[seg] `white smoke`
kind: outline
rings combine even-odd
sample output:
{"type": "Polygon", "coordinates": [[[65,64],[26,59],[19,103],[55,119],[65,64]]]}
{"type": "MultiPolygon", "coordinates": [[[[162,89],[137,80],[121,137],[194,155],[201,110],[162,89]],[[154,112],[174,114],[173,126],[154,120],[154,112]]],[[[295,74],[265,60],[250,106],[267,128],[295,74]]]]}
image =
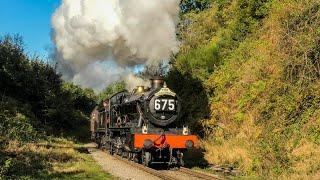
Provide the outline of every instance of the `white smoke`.
{"type": "Polygon", "coordinates": [[[172,54],[177,52],[179,43],[176,38],[176,24],[178,19],[179,7],[179,0],[63,0],[61,5],[55,12],[52,18],[53,31],[53,40],[56,47],[57,53],[61,58],[59,59],[62,73],[67,74],[72,81],[81,85],[98,89],[120,78],[122,73],[129,74],[128,81],[133,79],[129,72],[132,67],[143,64],[148,65],[155,65],[160,62],[168,60],[172,54]]]}
{"type": "Polygon", "coordinates": [[[149,81],[144,80],[132,74],[127,74],[127,75],[123,77],[123,79],[126,83],[126,87],[128,90],[132,90],[138,86],[145,86],[145,87],[149,86],[149,81]]]}
{"type": "Polygon", "coordinates": [[[122,75],[128,73],[128,70],[119,67],[112,62],[110,61],[106,61],[108,62],[95,62],[90,64],[84,68],[74,75],[72,79],[74,83],[79,84],[85,87],[93,87],[96,91],[100,91],[104,89],[106,86],[110,84],[116,80],[120,79],[122,75]],[[107,71],[105,70],[108,69],[107,71]]]}

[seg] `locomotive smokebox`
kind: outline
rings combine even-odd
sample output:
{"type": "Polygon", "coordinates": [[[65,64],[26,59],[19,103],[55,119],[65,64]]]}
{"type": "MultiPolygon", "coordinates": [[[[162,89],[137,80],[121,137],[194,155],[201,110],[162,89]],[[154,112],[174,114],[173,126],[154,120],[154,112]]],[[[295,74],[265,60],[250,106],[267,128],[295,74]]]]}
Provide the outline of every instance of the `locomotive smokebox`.
{"type": "Polygon", "coordinates": [[[151,88],[153,89],[162,88],[164,84],[164,78],[160,76],[155,76],[157,77],[154,77],[150,79],[151,83],[151,88]]]}

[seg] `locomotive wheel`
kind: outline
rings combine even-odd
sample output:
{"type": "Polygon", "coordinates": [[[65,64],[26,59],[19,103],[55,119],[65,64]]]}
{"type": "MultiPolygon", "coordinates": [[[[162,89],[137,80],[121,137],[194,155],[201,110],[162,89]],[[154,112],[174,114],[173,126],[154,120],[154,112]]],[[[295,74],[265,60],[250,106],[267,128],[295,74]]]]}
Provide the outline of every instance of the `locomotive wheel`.
{"type": "Polygon", "coordinates": [[[132,159],[132,154],[133,153],[129,152],[128,152],[127,156],[128,154],[127,158],[130,162],[132,159]]]}
{"type": "Polygon", "coordinates": [[[122,152],[121,157],[124,158],[128,158],[129,156],[129,152],[124,150],[122,150],[122,152]]]}
{"type": "Polygon", "coordinates": [[[99,137],[96,139],[97,147],[99,149],[101,149],[101,139],[99,137]]]}
{"type": "Polygon", "coordinates": [[[106,149],[106,136],[102,136],[100,139],[99,147],[100,146],[99,148],[102,149],[106,149]]]}
{"type": "Polygon", "coordinates": [[[112,156],[114,153],[113,150],[114,152],[114,148],[112,144],[112,143],[110,143],[109,148],[109,152],[112,156]]]}
{"type": "Polygon", "coordinates": [[[120,148],[115,148],[115,154],[121,156],[122,152],[120,148]]]}
{"type": "Polygon", "coordinates": [[[123,149],[122,148],[121,155],[122,159],[123,158],[127,156],[126,154],[128,153],[123,149]]]}
{"type": "Polygon", "coordinates": [[[184,167],[184,160],[181,158],[179,158],[179,165],[180,167],[184,167]]]}
{"type": "Polygon", "coordinates": [[[137,154],[139,153],[133,153],[132,156],[132,160],[136,163],[141,163],[141,158],[139,158],[141,155],[141,153],[137,154]]]}
{"type": "Polygon", "coordinates": [[[142,163],[143,165],[148,167],[149,165],[150,167],[151,159],[151,153],[149,152],[144,152],[142,156],[142,163]]]}
{"type": "Polygon", "coordinates": [[[181,166],[183,167],[184,165],[183,155],[185,155],[183,153],[178,151],[177,156],[178,154],[177,158],[178,156],[178,166],[182,167],[181,166]]]}

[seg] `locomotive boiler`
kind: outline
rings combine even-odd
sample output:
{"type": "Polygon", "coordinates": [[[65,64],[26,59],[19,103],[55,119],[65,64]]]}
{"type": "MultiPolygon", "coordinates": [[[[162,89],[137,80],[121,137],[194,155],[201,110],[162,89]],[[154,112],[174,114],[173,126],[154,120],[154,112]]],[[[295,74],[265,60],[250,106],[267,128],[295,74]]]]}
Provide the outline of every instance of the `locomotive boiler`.
{"type": "Polygon", "coordinates": [[[104,100],[100,105],[95,107],[91,114],[91,131],[92,139],[97,143],[100,148],[105,148],[112,154],[117,154],[148,166],[157,163],[166,163],[171,166],[183,166],[183,154],[185,150],[197,146],[198,140],[196,136],[191,134],[187,126],[177,127],[174,122],[179,118],[181,107],[181,102],[178,96],[169,88],[161,77],[156,77],[150,80],[152,86],[148,87],[139,86],[131,92],[125,91],[119,92],[104,100]]]}

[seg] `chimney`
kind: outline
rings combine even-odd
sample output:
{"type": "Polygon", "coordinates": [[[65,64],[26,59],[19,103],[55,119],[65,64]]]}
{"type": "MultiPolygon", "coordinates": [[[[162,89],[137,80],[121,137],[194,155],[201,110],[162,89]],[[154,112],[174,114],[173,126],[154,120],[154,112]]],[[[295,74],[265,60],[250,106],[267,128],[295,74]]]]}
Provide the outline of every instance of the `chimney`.
{"type": "Polygon", "coordinates": [[[159,76],[157,76],[150,79],[151,84],[151,88],[153,89],[162,88],[164,84],[164,80],[163,77],[159,76]]]}

